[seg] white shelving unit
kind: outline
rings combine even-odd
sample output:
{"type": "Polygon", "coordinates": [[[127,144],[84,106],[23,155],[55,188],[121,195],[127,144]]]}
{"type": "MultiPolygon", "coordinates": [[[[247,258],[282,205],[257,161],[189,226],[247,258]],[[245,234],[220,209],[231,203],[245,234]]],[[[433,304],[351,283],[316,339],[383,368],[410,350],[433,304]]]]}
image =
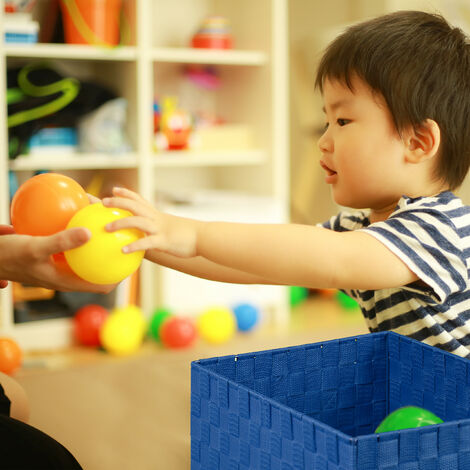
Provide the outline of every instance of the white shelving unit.
{"type": "MultiPolygon", "coordinates": [[[[31,176],[35,170],[46,169],[70,174],[85,186],[97,170],[131,186],[149,200],[154,200],[156,191],[165,191],[177,188],[192,190],[229,190],[271,199],[278,204],[279,211],[276,222],[287,222],[289,193],[288,134],[288,67],[287,0],[174,0],[127,0],[130,10],[135,12],[135,44],[112,49],[87,46],[60,44],[6,45],[0,49],[0,88],[6,90],[6,69],[12,65],[46,59],[81,78],[93,78],[112,88],[128,102],[127,132],[133,149],[131,153],[123,155],[83,154],[51,156],[26,155],[9,162],[8,155],[5,92],[0,94],[0,223],[9,223],[8,169],[17,172],[20,182],[31,176]],[[202,64],[216,67],[223,85],[215,93],[216,107],[227,121],[248,126],[254,135],[254,148],[223,147],[219,149],[155,153],[153,149],[153,99],[178,88],[184,64],[202,64]],[[201,50],[188,47],[190,39],[204,17],[210,14],[219,14],[230,18],[235,45],[233,50],[201,50]]],[[[3,334],[12,334],[24,349],[52,348],[68,345],[71,341],[71,323],[69,319],[46,320],[15,324],[11,291],[6,288],[0,295],[0,329],[3,334]]],[[[166,269],[144,261],[140,271],[140,304],[145,314],[150,315],[156,306],[165,304],[165,285],[168,274],[166,269]]],[[[286,287],[271,288],[270,298],[274,300],[269,310],[271,318],[279,325],[286,321],[289,308],[286,287]]],[[[3,13],[0,11],[0,31],[3,13]]]]}

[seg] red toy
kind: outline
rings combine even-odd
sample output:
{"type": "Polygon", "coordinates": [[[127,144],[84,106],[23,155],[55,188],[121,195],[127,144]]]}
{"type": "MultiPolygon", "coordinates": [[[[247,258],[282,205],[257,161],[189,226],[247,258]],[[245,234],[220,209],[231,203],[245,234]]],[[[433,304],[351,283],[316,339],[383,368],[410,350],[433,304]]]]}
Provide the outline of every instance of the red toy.
{"type": "Polygon", "coordinates": [[[0,337],[0,371],[6,374],[10,375],[21,366],[22,362],[22,352],[19,346],[13,339],[6,337],[0,337]]]}
{"type": "Polygon", "coordinates": [[[65,229],[69,221],[76,212],[89,204],[88,196],[83,188],[74,180],[64,175],[53,173],[43,173],[29,179],[19,187],[13,198],[11,206],[11,221],[16,233],[20,234],[48,236],[65,229]]]}
{"type": "Polygon", "coordinates": [[[83,345],[96,347],[101,345],[100,336],[100,331],[102,326],[109,314],[108,310],[101,306],[96,304],[89,304],[79,309],[74,316],[74,328],[75,336],[78,342],[83,345]]]}
{"type": "Polygon", "coordinates": [[[194,340],[196,336],[196,332],[195,327],[192,321],[188,319],[179,317],[171,317],[162,324],[160,331],[160,337],[163,344],[170,348],[181,348],[189,346],[194,340]]]}
{"type": "Polygon", "coordinates": [[[224,49],[231,49],[233,46],[233,42],[228,19],[221,16],[210,16],[205,18],[200,27],[192,39],[191,43],[192,47],[197,48],[224,49]]]}

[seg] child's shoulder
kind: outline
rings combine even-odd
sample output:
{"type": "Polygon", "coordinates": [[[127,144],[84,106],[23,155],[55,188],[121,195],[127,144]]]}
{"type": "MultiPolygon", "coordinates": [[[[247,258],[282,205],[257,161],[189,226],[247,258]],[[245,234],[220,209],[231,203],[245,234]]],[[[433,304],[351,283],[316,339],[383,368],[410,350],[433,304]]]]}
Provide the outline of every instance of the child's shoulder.
{"type": "Polygon", "coordinates": [[[403,196],[399,201],[396,209],[389,217],[397,217],[406,213],[414,212],[418,213],[426,213],[435,217],[440,216],[446,218],[452,219],[456,217],[461,217],[470,214],[470,206],[464,204],[460,198],[450,191],[446,191],[433,196],[428,196],[413,198],[403,196]]]}

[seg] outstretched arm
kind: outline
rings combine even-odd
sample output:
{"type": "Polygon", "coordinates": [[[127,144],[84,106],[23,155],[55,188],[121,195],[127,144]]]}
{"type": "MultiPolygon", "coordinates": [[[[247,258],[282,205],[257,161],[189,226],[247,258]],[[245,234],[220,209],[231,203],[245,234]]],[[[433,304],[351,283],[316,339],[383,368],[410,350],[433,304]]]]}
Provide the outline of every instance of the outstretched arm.
{"type": "Polygon", "coordinates": [[[1,281],[0,287],[5,287],[7,281],[13,281],[63,291],[82,291],[102,293],[110,292],[114,286],[95,285],[82,280],[70,272],[59,268],[52,260],[52,255],[80,246],[89,240],[90,232],[83,228],[77,228],[66,230],[50,236],[32,236],[15,234],[10,226],[2,225],[0,229],[0,277],[1,281]]]}
{"type": "Polygon", "coordinates": [[[362,232],[336,232],[319,227],[290,224],[249,224],[218,222],[205,222],[169,215],[156,210],[136,193],[122,188],[115,188],[113,198],[104,198],[103,203],[110,207],[118,207],[129,210],[135,216],[118,220],[110,224],[109,230],[134,227],[143,231],[148,235],[127,247],[128,251],[147,250],[147,257],[151,260],[182,271],[202,277],[230,282],[242,282],[240,278],[259,283],[294,285],[316,288],[345,288],[376,289],[402,286],[417,280],[417,276],[402,261],[380,242],[370,235],[362,232]]]}

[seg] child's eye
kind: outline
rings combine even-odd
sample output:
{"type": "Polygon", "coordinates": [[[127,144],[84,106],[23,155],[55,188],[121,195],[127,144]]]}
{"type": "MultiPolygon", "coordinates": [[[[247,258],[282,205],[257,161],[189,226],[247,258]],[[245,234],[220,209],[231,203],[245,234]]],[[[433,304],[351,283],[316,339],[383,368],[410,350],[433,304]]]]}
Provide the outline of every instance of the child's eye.
{"type": "Polygon", "coordinates": [[[329,125],[329,124],[330,123],[326,122],[323,127],[323,132],[326,132],[327,128],[328,130],[329,125]]]}
{"type": "Polygon", "coordinates": [[[343,126],[349,123],[350,121],[351,120],[340,118],[338,118],[337,121],[338,125],[342,127],[343,126]]]}

